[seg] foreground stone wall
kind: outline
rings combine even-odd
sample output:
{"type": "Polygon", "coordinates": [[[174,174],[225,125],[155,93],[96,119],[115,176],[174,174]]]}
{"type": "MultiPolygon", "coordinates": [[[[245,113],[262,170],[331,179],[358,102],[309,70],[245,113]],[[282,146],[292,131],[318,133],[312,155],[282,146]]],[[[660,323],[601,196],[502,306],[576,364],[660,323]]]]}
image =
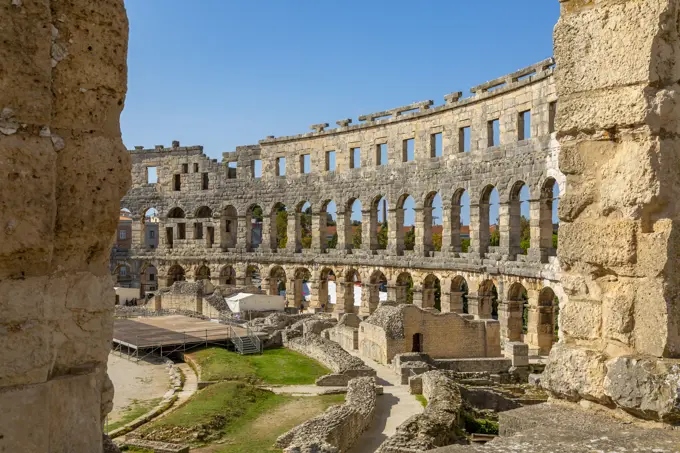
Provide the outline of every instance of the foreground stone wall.
{"type": "Polygon", "coordinates": [[[331,407],[322,414],[301,424],[278,438],[275,445],[278,448],[283,448],[286,453],[329,453],[346,452],[353,446],[359,437],[372,423],[376,404],[376,394],[375,379],[371,377],[361,377],[350,381],[348,387],[344,404],[331,407]]]}
{"type": "Polygon", "coordinates": [[[317,334],[309,333],[293,338],[284,339],[284,346],[308,356],[318,361],[335,373],[344,375],[348,377],[365,376],[374,376],[376,371],[367,366],[362,360],[357,357],[353,356],[343,349],[340,345],[317,334]]]}
{"type": "Polygon", "coordinates": [[[560,314],[562,344],[552,350],[543,381],[555,396],[575,401],[585,399],[622,408],[638,416],[669,421],[680,420],[679,394],[680,362],[670,358],[680,358],[679,258],[680,166],[680,99],[678,90],[680,47],[678,24],[680,4],[677,0],[609,1],[590,2],[562,0],[562,15],[555,29],[555,55],[559,69],[556,80],[560,103],[557,119],[557,136],[561,144],[560,167],[566,175],[568,191],[558,209],[561,220],[559,257],[563,268],[562,285],[569,298],[560,314]]]}
{"type": "Polygon", "coordinates": [[[102,421],[112,406],[113,387],[105,372],[111,342],[114,293],[108,269],[109,253],[118,219],[119,201],[130,185],[130,158],[121,141],[119,119],[125,98],[128,24],[122,0],[41,0],[33,1],[7,1],[0,3],[0,166],[3,176],[0,185],[0,363],[0,451],[22,452],[102,452],[102,421]]]}

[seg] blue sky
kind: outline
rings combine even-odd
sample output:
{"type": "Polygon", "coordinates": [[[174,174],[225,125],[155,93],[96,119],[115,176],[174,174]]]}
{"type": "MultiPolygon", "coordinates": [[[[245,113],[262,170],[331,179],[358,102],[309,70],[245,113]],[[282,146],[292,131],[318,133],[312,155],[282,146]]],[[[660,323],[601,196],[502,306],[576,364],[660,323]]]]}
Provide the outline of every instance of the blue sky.
{"type": "Polygon", "coordinates": [[[130,24],[128,95],[122,117],[122,129],[125,146],[165,144],[177,139],[184,145],[203,145],[207,155],[216,158],[240,145],[252,144],[269,135],[281,136],[306,132],[311,124],[334,121],[427,99],[443,104],[443,95],[456,91],[467,93],[470,87],[552,56],[552,29],[560,13],[558,0],[490,0],[473,2],[460,0],[412,2],[403,0],[326,2],[293,0],[197,0],[126,0],[130,24]]]}

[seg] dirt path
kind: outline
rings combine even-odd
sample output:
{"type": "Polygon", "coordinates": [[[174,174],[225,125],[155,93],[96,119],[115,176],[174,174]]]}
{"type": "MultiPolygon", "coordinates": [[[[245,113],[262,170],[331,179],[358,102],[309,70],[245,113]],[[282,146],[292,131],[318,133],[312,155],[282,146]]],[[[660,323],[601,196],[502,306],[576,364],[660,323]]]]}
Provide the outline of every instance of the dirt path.
{"type": "Polygon", "coordinates": [[[390,436],[396,433],[396,428],[411,416],[422,412],[424,408],[414,395],[410,394],[408,385],[402,385],[399,378],[393,370],[369,359],[362,358],[367,365],[375,369],[377,373],[377,383],[384,386],[384,394],[376,399],[376,409],[374,421],[367,431],[363,433],[355,445],[348,453],[374,453],[381,444],[390,436]]]}
{"type": "Polygon", "coordinates": [[[309,385],[284,385],[280,386],[262,386],[260,387],[278,394],[290,394],[293,396],[314,396],[322,394],[324,392],[332,390],[346,390],[346,387],[323,386],[309,385]]]}
{"type": "Polygon", "coordinates": [[[112,411],[109,415],[109,422],[114,422],[120,419],[124,410],[135,402],[144,402],[162,397],[169,389],[169,377],[167,365],[160,361],[151,363],[143,361],[135,362],[114,354],[109,354],[108,363],[108,373],[114,385],[114,406],[112,411]]]}

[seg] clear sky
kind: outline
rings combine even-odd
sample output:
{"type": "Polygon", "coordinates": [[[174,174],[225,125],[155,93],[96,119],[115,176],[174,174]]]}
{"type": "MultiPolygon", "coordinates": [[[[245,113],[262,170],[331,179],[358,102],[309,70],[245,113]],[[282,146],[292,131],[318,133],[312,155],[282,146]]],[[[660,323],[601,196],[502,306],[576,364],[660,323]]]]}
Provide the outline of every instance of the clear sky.
{"type": "Polygon", "coordinates": [[[467,94],[473,86],[552,56],[552,29],[560,13],[558,0],[476,0],[407,1],[399,0],[326,2],[294,0],[126,0],[130,23],[128,95],[122,117],[123,140],[129,149],[138,144],[146,147],[178,140],[184,145],[203,145],[207,155],[216,158],[240,145],[253,144],[269,135],[281,136],[307,132],[310,124],[335,121],[427,99],[443,104],[443,95],[459,90],[467,94]]]}

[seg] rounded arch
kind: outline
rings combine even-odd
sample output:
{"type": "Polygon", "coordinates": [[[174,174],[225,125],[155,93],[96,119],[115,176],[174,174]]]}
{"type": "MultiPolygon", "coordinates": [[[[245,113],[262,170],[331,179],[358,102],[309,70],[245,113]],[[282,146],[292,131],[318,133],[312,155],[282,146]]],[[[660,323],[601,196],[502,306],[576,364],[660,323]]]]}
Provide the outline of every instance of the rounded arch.
{"type": "Polygon", "coordinates": [[[450,239],[452,251],[460,253],[467,253],[470,245],[470,197],[468,192],[463,188],[459,188],[455,190],[451,200],[450,221],[450,239]]]}
{"type": "Polygon", "coordinates": [[[319,213],[319,228],[320,250],[333,249],[337,247],[338,240],[337,221],[337,207],[336,202],[330,199],[326,199],[321,203],[321,207],[319,213]]]}
{"type": "Polygon", "coordinates": [[[302,201],[297,204],[295,211],[295,252],[299,252],[303,249],[310,249],[312,245],[312,204],[308,201],[302,201]]]}
{"type": "Polygon", "coordinates": [[[476,313],[472,310],[472,314],[474,314],[480,319],[491,319],[489,318],[498,319],[498,295],[495,283],[490,279],[486,279],[480,283],[479,289],[478,289],[476,313]]]}
{"type": "Polygon", "coordinates": [[[370,206],[370,246],[371,250],[382,250],[387,249],[388,241],[388,199],[382,194],[378,194],[372,198],[370,206]]]}
{"type": "Polygon", "coordinates": [[[195,212],[194,217],[199,218],[212,218],[213,212],[212,214],[212,209],[207,206],[200,206],[195,212]]]}
{"type": "Polygon", "coordinates": [[[406,250],[415,250],[415,200],[409,193],[403,193],[398,199],[396,206],[396,222],[395,229],[397,254],[402,254],[406,250]]]}
{"type": "Polygon", "coordinates": [[[230,204],[222,208],[220,218],[220,225],[221,235],[220,239],[221,247],[224,251],[230,248],[236,248],[237,244],[238,226],[238,214],[236,208],[230,204]]]}
{"type": "Polygon", "coordinates": [[[413,303],[413,288],[414,284],[412,276],[409,272],[404,271],[399,274],[396,279],[396,293],[395,297],[397,303],[406,303],[410,304],[413,303]]]}
{"type": "Polygon", "coordinates": [[[261,291],[261,277],[260,270],[258,266],[254,264],[250,264],[246,266],[245,272],[245,276],[244,282],[246,286],[257,286],[261,291]]]}
{"type": "Polygon", "coordinates": [[[167,218],[185,218],[185,214],[184,210],[179,207],[174,207],[167,213],[167,218]]]}
{"type": "Polygon", "coordinates": [[[423,245],[426,255],[434,251],[441,251],[442,247],[443,235],[442,216],[443,212],[442,197],[438,191],[432,191],[427,193],[424,200],[423,215],[423,245]]]}
{"type": "Polygon", "coordinates": [[[514,183],[510,190],[509,194],[508,213],[509,217],[508,221],[509,233],[509,255],[514,256],[518,254],[526,254],[530,245],[530,222],[529,195],[529,187],[524,181],[520,180],[514,183]]]}
{"type": "Polygon", "coordinates": [[[160,222],[158,211],[154,206],[143,210],[141,217],[141,246],[146,249],[157,249],[159,244],[160,222]]]}
{"type": "Polygon", "coordinates": [[[548,287],[544,287],[538,294],[537,306],[529,306],[527,334],[527,343],[529,343],[530,349],[536,351],[540,355],[548,355],[556,336],[556,316],[557,312],[555,309],[558,305],[556,296],[552,288],[548,287]]]}
{"type": "Polygon", "coordinates": [[[365,293],[367,305],[364,305],[363,309],[368,311],[368,314],[372,314],[377,308],[380,302],[387,300],[387,278],[381,270],[377,269],[371,273],[369,280],[369,284],[365,286],[367,287],[362,289],[365,293]]]}
{"type": "Polygon", "coordinates": [[[359,198],[353,197],[348,200],[345,206],[345,214],[344,218],[345,224],[345,249],[360,249],[362,246],[362,238],[364,225],[363,224],[363,214],[362,212],[363,208],[361,200],[359,198]]]}
{"type": "Polygon", "coordinates": [[[280,295],[285,296],[287,290],[286,285],[286,273],[284,269],[280,266],[276,265],[271,268],[269,272],[269,295],[280,295]]]}
{"type": "Polygon", "coordinates": [[[305,308],[311,299],[311,293],[308,282],[311,278],[311,272],[306,267],[298,267],[294,273],[294,297],[293,306],[297,308],[305,308]]]}
{"type": "Polygon", "coordinates": [[[232,265],[225,265],[220,269],[219,282],[220,285],[236,285],[236,272],[232,265]]]}
{"type": "Polygon", "coordinates": [[[527,289],[519,282],[514,282],[510,287],[507,293],[505,302],[502,307],[499,313],[499,319],[501,322],[501,337],[502,341],[523,341],[522,334],[527,332],[527,317],[528,313],[527,298],[527,289]]]}
{"type": "Polygon", "coordinates": [[[539,226],[539,233],[538,242],[539,248],[548,251],[547,255],[555,256],[558,243],[559,219],[557,216],[557,210],[559,202],[560,190],[558,182],[552,177],[548,177],[543,182],[541,188],[539,206],[539,216],[538,220],[539,226]]]}
{"type": "Polygon", "coordinates": [[[337,298],[337,285],[334,271],[328,267],[324,267],[319,274],[319,306],[322,311],[330,311],[333,303],[335,305],[337,298]]]}
{"type": "Polygon", "coordinates": [[[156,291],[158,288],[158,272],[157,268],[154,264],[147,262],[143,262],[140,268],[140,283],[142,291],[142,295],[144,295],[148,292],[156,291]]]}
{"type": "Polygon", "coordinates": [[[257,204],[251,204],[246,211],[245,224],[246,222],[246,248],[248,251],[252,251],[258,248],[262,242],[263,224],[263,210],[261,206],[257,204]]]}
{"type": "Polygon", "coordinates": [[[434,274],[428,274],[425,278],[422,285],[422,308],[434,308],[441,311],[441,283],[439,278],[434,274]]]}
{"type": "Polygon", "coordinates": [[[274,250],[286,248],[290,239],[288,236],[288,211],[285,205],[281,201],[274,204],[270,213],[271,218],[270,223],[270,229],[271,249],[274,250]]]}
{"type": "Polygon", "coordinates": [[[196,269],[195,274],[195,281],[207,280],[210,281],[210,274],[211,276],[210,268],[206,265],[201,265],[196,269]]]}
{"type": "Polygon", "coordinates": [[[457,275],[451,280],[450,295],[450,311],[458,313],[469,313],[468,300],[468,285],[466,280],[462,275],[457,275]]]}
{"type": "Polygon", "coordinates": [[[480,253],[484,253],[488,252],[490,246],[496,247],[500,245],[499,218],[499,195],[498,191],[494,185],[489,184],[482,190],[479,201],[479,249],[480,253]]]}
{"type": "Polygon", "coordinates": [[[183,267],[178,264],[175,264],[169,268],[167,275],[167,282],[166,286],[172,286],[176,282],[180,282],[185,280],[185,271],[183,267]]]}

